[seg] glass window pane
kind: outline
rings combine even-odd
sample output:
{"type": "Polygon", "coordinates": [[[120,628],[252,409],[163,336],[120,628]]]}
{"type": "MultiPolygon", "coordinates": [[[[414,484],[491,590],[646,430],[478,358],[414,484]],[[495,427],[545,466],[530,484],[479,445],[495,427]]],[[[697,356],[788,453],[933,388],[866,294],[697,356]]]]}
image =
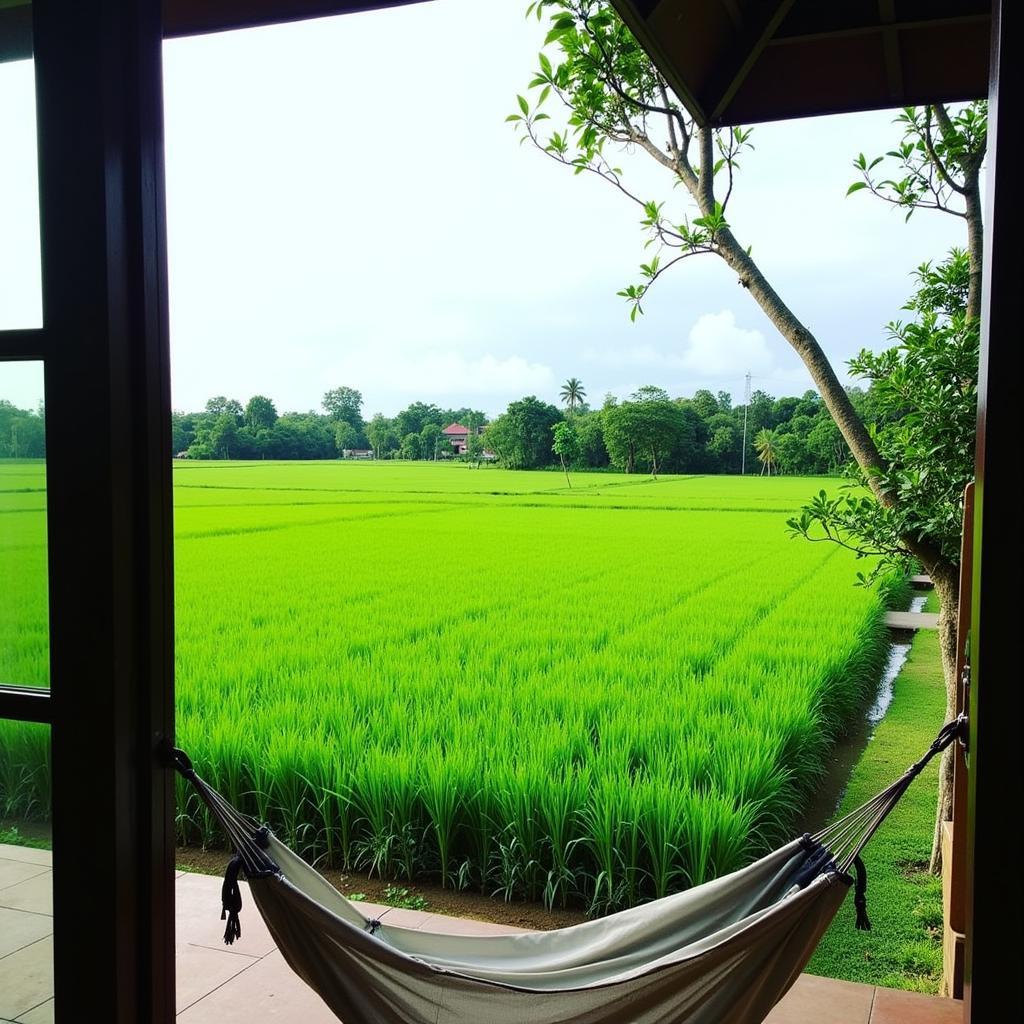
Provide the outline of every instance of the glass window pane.
{"type": "Polygon", "coordinates": [[[53,1019],[52,908],[52,885],[50,835],[50,738],[48,726],[0,719],[0,1020],[44,1022],[53,1019]]]}
{"type": "Polygon", "coordinates": [[[45,423],[43,400],[43,366],[41,362],[0,362],[0,685],[49,686],[45,423]]]}
{"type": "Polygon", "coordinates": [[[31,8],[29,4],[10,0],[0,0],[0,159],[0,330],[42,326],[34,62],[29,58],[30,48],[31,8]]]}

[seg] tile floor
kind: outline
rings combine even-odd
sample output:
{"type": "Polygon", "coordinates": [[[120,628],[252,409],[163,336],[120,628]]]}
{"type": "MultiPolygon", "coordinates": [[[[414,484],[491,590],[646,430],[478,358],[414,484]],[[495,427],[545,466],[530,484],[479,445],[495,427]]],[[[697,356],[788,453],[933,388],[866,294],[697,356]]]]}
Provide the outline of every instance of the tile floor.
{"type": "MultiPolygon", "coordinates": [[[[336,1019],[319,998],[286,965],[243,888],[242,937],[231,948],[222,944],[223,924],[220,920],[220,879],[181,872],[176,877],[177,960],[177,1014],[180,1024],[265,1024],[300,1021],[304,1024],[336,1024],[336,1019]]],[[[50,853],[0,844],[0,1022],[43,1024],[53,1020],[52,978],[50,853]]],[[[766,1024],[961,1024],[961,1004],[949,1000],[804,975],[768,1018],[766,1024]]],[[[408,927],[473,934],[489,934],[515,930],[487,923],[365,904],[367,911],[408,927]]]]}

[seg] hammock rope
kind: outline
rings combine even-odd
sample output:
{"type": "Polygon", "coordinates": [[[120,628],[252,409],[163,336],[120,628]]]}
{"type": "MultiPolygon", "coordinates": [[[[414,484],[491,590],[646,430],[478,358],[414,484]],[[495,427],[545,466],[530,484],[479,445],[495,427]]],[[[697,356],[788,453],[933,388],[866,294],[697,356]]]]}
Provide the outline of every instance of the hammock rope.
{"type": "Polygon", "coordinates": [[[504,1024],[615,1024],[626,1020],[642,1024],[758,1024],[798,977],[852,886],[858,929],[871,928],[866,909],[867,874],[860,853],[914,780],[935,756],[966,734],[965,715],[945,724],[924,755],[875,797],[818,832],[796,839],[743,869],[690,890],[557,931],[478,937],[431,933],[390,925],[386,917],[369,919],[255,819],[239,811],[198,775],[187,753],[174,749],[171,763],[193,786],[236,850],[221,893],[227,945],[241,936],[239,874],[244,871],[254,900],[287,962],[346,1024],[437,1024],[441,1022],[504,1024]]]}

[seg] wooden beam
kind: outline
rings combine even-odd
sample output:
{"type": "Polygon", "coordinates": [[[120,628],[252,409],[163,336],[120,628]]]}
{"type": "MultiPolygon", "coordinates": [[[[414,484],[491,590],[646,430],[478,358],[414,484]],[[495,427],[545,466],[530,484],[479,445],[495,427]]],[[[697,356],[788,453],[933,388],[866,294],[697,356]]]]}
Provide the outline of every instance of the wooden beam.
{"type": "Polygon", "coordinates": [[[42,328],[22,329],[0,331],[0,362],[9,361],[39,361],[44,360],[47,354],[47,334],[42,328]]]}
{"type": "MultiPolygon", "coordinates": [[[[167,38],[267,25],[421,3],[427,0],[163,0],[163,34],[167,38]]],[[[31,0],[0,0],[0,63],[32,58],[32,19],[31,0]]]]}
{"type": "Polygon", "coordinates": [[[6,719],[39,723],[50,723],[52,719],[52,706],[49,689],[12,686],[0,686],[0,719],[6,719]]]}
{"type": "Polygon", "coordinates": [[[882,44],[887,83],[890,95],[895,103],[904,94],[902,64],[900,55],[898,31],[895,25],[895,0],[878,0],[879,17],[882,23],[882,44]]]}
{"type": "Polygon", "coordinates": [[[163,0],[163,21],[165,38],[305,20],[361,11],[376,10],[422,2],[426,0],[163,0]]]}
{"type": "Polygon", "coordinates": [[[872,23],[851,26],[836,30],[778,36],[772,39],[769,45],[773,48],[796,44],[803,44],[823,40],[838,39],[875,34],[891,30],[897,32],[927,29],[954,28],[990,24],[990,17],[986,15],[972,14],[964,15],[912,20],[894,21],[887,25],[872,23]]]}
{"type": "Polygon", "coordinates": [[[712,123],[717,123],[727,108],[777,29],[792,7],[795,0],[778,0],[774,9],[763,13],[759,20],[748,22],[737,39],[731,59],[723,59],[720,63],[721,70],[714,76],[704,101],[711,111],[710,118],[712,123]]]}
{"type": "Polygon", "coordinates": [[[658,34],[652,32],[645,18],[638,9],[639,5],[631,0],[611,0],[612,5],[649,55],[675,95],[694,119],[698,125],[708,124],[708,113],[683,78],[675,64],[667,55],[658,34]]]}

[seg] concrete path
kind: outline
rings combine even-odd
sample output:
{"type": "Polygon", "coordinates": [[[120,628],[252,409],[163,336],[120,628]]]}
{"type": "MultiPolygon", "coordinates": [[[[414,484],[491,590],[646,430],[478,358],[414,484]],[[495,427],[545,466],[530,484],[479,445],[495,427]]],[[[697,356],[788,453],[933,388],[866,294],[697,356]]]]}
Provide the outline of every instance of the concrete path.
{"type": "Polygon", "coordinates": [[[899,611],[887,611],[885,617],[885,623],[887,627],[898,630],[915,631],[919,629],[937,629],[939,615],[935,613],[899,611]]]}
{"type": "MultiPolygon", "coordinates": [[[[224,946],[220,914],[220,878],[180,872],[176,874],[177,1020],[182,1024],[336,1024],[336,1018],[317,995],[291,971],[278,952],[243,883],[242,937],[231,947],[224,946]]],[[[53,1021],[51,855],[45,851],[0,845],[0,1023],[45,1024],[53,1021]]],[[[804,975],[771,1013],[765,1024],[961,1024],[961,1002],[804,975]]],[[[365,903],[366,912],[406,927],[473,935],[509,933],[520,929],[365,903]]],[[[82,1017],[63,1015],[66,1022],[82,1017]]]]}

